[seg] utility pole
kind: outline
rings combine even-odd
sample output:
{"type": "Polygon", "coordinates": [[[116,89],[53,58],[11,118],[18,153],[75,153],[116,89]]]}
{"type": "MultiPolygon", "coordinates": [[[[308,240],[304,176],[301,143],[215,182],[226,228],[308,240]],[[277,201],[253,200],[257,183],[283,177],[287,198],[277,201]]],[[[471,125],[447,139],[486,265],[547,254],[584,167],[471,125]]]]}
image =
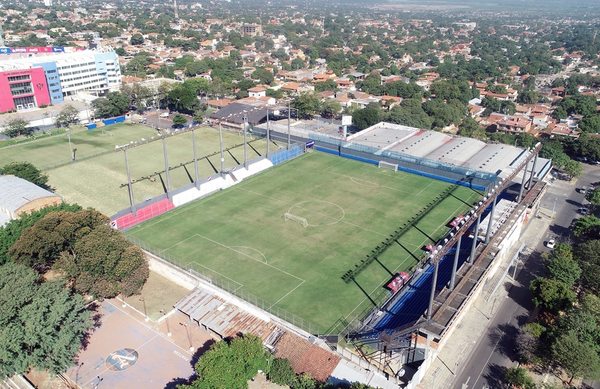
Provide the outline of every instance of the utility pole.
{"type": "Polygon", "coordinates": [[[288,100],[288,118],[287,129],[288,133],[287,146],[287,150],[291,149],[290,148],[291,142],[291,128],[290,130],[291,122],[291,100],[288,100]]]}
{"type": "Polygon", "coordinates": [[[195,184],[196,188],[199,188],[199,170],[198,165],[197,154],[195,136],[195,131],[193,130],[191,131],[192,135],[193,156],[194,163],[195,175],[195,184]]]}
{"type": "Polygon", "coordinates": [[[166,181],[166,190],[167,198],[170,198],[169,192],[171,187],[170,179],[169,166],[167,149],[166,144],[165,134],[161,134],[162,140],[163,153],[165,169],[166,181]]]}
{"type": "Polygon", "coordinates": [[[243,121],[243,142],[244,164],[244,168],[248,169],[247,168],[247,125],[248,119],[246,114],[244,114],[243,121]]]}
{"type": "Polygon", "coordinates": [[[131,178],[130,170],[128,162],[127,149],[126,147],[122,149],[124,153],[125,164],[127,176],[128,184],[128,191],[130,204],[130,208],[133,214],[136,215],[136,208],[134,202],[134,196],[131,178]]]}
{"type": "Polygon", "coordinates": [[[222,177],[224,173],[224,153],[223,146],[222,127],[220,120],[219,123],[219,131],[220,151],[220,173],[222,177]]]}
{"type": "Polygon", "coordinates": [[[269,114],[269,110],[267,107],[267,130],[266,135],[267,143],[266,154],[267,158],[269,157],[270,153],[270,127],[269,114]]]}

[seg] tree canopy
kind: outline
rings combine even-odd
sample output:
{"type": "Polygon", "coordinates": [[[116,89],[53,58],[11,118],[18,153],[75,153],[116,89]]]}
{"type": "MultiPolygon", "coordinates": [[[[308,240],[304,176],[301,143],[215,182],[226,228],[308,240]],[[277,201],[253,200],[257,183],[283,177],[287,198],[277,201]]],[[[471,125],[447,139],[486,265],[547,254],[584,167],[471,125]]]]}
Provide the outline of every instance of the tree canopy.
{"type": "Polygon", "coordinates": [[[45,189],[51,189],[47,184],[48,176],[44,174],[32,164],[28,162],[12,162],[0,168],[0,175],[13,175],[28,181],[32,183],[45,189]]]}
{"type": "Polygon", "coordinates": [[[88,330],[92,325],[90,312],[86,310],[83,298],[69,292],[61,281],[39,282],[37,274],[23,265],[8,263],[0,267],[0,351],[0,375],[3,376],[26,372],[31,366],[57,373],[63,372],[74,363],[74,359],[88,330]]]}

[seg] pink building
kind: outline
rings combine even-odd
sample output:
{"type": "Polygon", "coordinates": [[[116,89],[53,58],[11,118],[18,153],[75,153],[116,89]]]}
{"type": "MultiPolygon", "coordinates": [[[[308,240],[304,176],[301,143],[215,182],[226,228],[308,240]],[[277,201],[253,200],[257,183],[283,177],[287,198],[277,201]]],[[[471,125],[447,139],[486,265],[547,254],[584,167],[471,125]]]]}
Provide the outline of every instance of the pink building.
{"type": "Polygon", "coordinates": [[[6,71],[0,72],[0,113],[43,106],[50,105],[51,101],[44,69],[40,67],[27,69],[6,71]]]}

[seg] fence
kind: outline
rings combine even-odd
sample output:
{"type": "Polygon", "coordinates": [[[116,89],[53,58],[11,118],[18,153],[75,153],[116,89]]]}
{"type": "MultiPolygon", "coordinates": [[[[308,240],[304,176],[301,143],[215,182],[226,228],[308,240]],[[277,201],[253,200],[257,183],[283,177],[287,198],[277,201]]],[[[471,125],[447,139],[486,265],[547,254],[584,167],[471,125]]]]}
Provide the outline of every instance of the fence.
{"type": "Polygon", "coordinates": [[[157,249],[138,239],[128,236],[129,240],[143,249],[176,266],[186,273],[197,279],[200,279],[213,285],[273,315],[309,333],[318,335],[318,327],[306,320],[288,311],[278,307],[251,293],[245,290],[240,283],[202,267],[203,266],[191,261],[185,261],[169,256],[162,250],[157,249]]]}
{"type": "Polygon", "coordinates": [[[273,153],[269,156],[269,160],[274,164],[272,165],[278,165],[284,162],[294,158],[302,154],[304,150],[297,145],[291,145],[290,149],[284,149],[277,151],[273,153]]]}

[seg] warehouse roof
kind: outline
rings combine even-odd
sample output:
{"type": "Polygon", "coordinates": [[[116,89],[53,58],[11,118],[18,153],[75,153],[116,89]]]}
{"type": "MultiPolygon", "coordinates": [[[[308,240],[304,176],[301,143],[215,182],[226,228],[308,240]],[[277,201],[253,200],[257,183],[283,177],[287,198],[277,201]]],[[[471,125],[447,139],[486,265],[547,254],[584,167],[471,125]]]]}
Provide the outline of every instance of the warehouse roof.
{"type": "Polygon", "coordinates": [[[0,175],[0,200],[0,226],[3,219],[5,223],[9,220],[16,217],[19,209],[33,201],[44,198],[55,198],[59,196],[25,180],[12,175],[0,175]]]}

